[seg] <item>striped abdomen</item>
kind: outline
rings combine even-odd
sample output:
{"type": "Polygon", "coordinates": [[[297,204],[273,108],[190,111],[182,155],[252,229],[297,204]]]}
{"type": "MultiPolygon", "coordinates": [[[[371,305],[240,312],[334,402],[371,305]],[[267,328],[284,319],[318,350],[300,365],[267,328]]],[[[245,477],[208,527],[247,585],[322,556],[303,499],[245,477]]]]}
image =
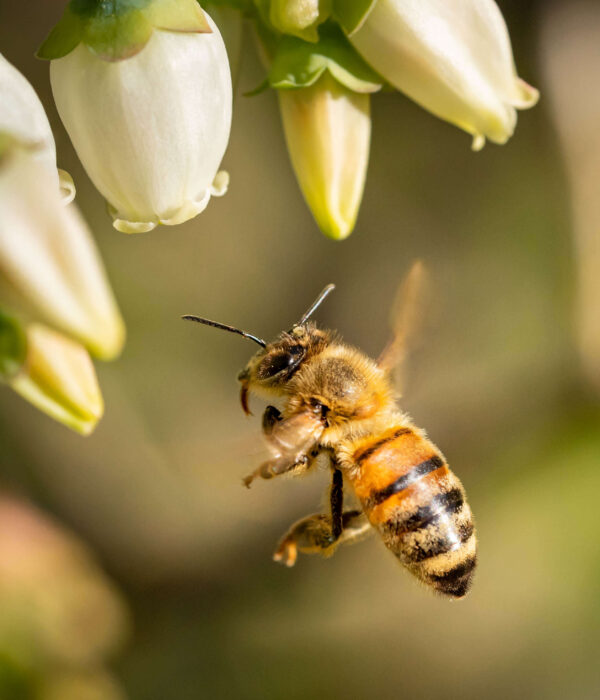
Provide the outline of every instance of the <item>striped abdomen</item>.
{"type": "Polygon", "coordinates": [[[361,440],[355,447],[352,457],[356,468],[350,479],[372,525],[380,532],[386,545],[413,574],[442,593],[455,597],[463,597],[468,590],[476,561],[476,541],[472,516],[460,481],[450,470],[438,449],[413,427],[398,426],[382,434],[361,440]]]}

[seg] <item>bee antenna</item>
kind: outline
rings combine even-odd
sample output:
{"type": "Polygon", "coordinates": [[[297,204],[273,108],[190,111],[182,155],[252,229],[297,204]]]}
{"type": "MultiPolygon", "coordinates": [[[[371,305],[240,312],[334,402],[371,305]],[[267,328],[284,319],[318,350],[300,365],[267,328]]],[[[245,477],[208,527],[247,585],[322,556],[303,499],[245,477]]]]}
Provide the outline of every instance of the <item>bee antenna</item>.
{"type": "Polygon", "coordinates": [[[193,321],[241,335],[255,342],[265,349],[267,343],[263,340],[251,334],[232,326],[193,315],[183,315],[181,319],[193,321]]]}
{"type": "Polygon", "coordinates": [[[335,288],[335,284],[329,284],[324,288],[316,299],[309,308],[303,315],[300,320],[296,325],[299,326],[305,323],[316,310],[325,299],[335,288]]]}

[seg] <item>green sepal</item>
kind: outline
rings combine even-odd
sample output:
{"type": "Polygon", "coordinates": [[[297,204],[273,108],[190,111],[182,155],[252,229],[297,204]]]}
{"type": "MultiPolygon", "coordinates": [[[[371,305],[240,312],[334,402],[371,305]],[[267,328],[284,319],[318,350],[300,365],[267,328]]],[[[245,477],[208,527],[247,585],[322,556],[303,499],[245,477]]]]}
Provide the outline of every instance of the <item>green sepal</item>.
{"type": "Polygon", "coordinates": [[[85,27],[82,40],[89,50],[101,59],[108,61],[114,61],[123,60],[135,55],[141,51],[150,39],[154,28],[147,20],[142,12],[135,10],[121,16],[111,16],[105,17],[100,20],[91,20],[85,27]]]}
{"type": "Polygon", "coordinates": [[[382,78],[363,60],[336,25],[331,23],[322,28],[319,41],[313,44],[291,36],[284,36],[279,43],[268,76],[269,85],[276,89],[293,89],[312,86],[327,69],[332,77],[347,88],[358,93],[371,93],[380,90],[384,82],[382,78]]]}
{"type": "Polygon", "coordinates": [[[85,19],[81,16],[76,14],[72,11],[70,6],[67,6],[61,18],[51,31],[46,39],[39,48],[36,54],[38,58],[48,60],[57,59],[67,55],[78,46],[82,39],[85,25],[85,19]]]}
{"type": "Polygon", "coordinates": [[[373,8],[377,0],[334,0],[333,13],[334,17],[342,27],[349,37],[360,28],[373,8]]]}
{"type": "Polygon", "coordinates": [[[196,0],[114,0],[110,3],[99,0],[71,0],[62,17],[38,51],[37,56],[43,59],[57,59],[67,55],[82,42],[102,60],[117,61],[131,57],[143,49],[155,29],[180,32],[207,33],[212,31],[204,14],[196,0]]]}
{"type": "Polygon", "coordinates": [[[27,339],[25,331],[21,325],[15,318],[0,311],[0,380],[6,381],[17,375],[25,362],[27,351],[27,339]]]}

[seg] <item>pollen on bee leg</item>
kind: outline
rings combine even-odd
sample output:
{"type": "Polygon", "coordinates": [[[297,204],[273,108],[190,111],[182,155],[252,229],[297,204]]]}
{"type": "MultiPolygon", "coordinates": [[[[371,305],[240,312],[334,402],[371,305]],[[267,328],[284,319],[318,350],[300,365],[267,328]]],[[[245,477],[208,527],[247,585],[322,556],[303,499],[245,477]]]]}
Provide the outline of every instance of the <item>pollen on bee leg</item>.
{"type": "Polygon", "coordinates": [[[282,563],[289,568],[293,567],[297,559],[297,555],[298,551],[296,542],[292,540],[286,539],[279,546],[273,555],[273,560],[282,563]]]}

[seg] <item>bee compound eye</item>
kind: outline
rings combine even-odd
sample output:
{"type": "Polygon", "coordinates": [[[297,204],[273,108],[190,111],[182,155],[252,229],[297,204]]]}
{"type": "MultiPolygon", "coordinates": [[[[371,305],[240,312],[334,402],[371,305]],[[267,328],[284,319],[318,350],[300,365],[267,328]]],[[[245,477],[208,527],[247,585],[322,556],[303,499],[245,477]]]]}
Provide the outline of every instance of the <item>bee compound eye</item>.
{"type": "Polygon", "coordinates": [[[259,378],[264,379],[270,378],[293,368],[298,365],[304,355],[304,347],[297,345],[283,351],[267,355],[262,362],[258,372],[259,378]]]}

